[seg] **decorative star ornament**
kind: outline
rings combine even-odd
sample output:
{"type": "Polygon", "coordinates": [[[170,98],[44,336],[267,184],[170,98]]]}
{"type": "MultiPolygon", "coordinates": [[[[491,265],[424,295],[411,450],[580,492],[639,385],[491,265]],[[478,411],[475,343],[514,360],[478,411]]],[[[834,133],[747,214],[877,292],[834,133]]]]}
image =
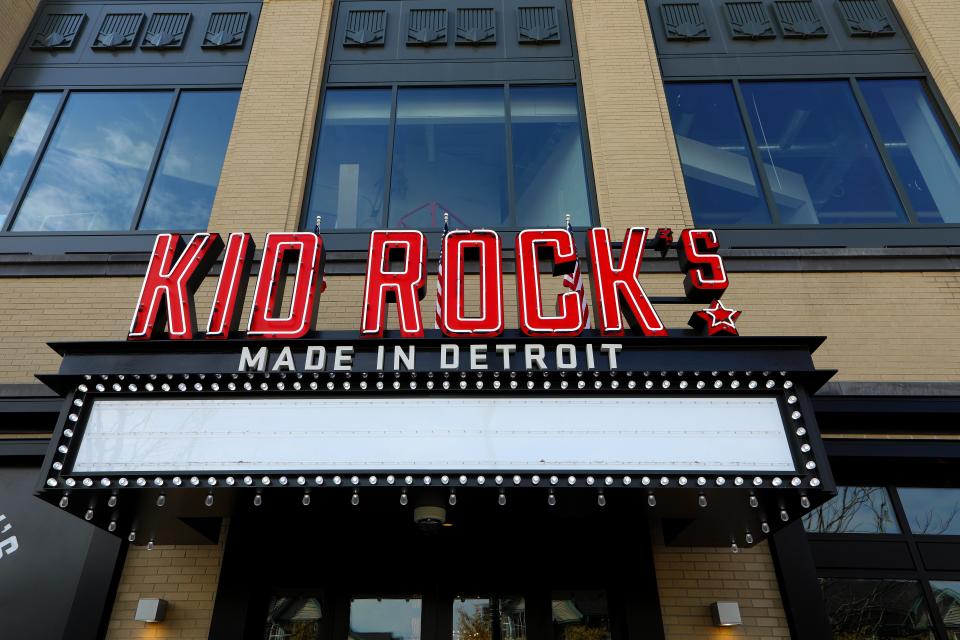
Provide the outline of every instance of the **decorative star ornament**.
{"type": "Polygon", "coordinates": [[[708,336],[721,335],[739,335],[735,324],[740,315],[741,311],[724,307],[719,300],[714,300],[711,305],[699,311],[694,312],[689,321],[689,325],[708,336]]]}

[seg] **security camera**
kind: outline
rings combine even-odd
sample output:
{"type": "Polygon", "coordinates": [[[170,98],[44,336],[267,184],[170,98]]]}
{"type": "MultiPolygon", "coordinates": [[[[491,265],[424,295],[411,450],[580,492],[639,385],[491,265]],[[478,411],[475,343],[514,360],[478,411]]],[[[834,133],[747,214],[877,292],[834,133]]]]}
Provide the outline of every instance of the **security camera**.
{"type": "Polygon", "coordinates": [[[445,521],[446,511],[444,508],[436,506],[421,506],[414,509],[414,520],[420,529],[425,534],[432,535],[438,533],[445,521]]]}

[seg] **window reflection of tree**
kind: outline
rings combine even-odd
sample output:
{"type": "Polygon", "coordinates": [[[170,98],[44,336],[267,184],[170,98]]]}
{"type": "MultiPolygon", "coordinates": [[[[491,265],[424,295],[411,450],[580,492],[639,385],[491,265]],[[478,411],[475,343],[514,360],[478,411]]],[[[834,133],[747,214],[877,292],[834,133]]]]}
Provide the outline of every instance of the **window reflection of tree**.
{"type": "MultiPolygon", "coordinates": [[[[912,532],[916,534],[931,535],[942,535],[952,531],[954,522],[960,515],[960,499],[954,501],[949,510],[944,510],[941,503],[932,502],[928,508],[919,510],[914,508],[909,508],[912,532]]],[[[933,489],[932,492],[951,491],[945,490],[933,489]]]]}
{"type": "Polygon", "coordinates": [[[819,533],[843,533],[850,532],[873,533],[892,533],[898,531],[890,506],[888,493],[884,487],[838,487],[838,495],[827,503],[804,518],[805,527],[808,532],[819,533]]]}
{"type": "Polygon", "coordinates": [[[834,640],[933,640],[934,634],[924,599],[917,583],[904,581],[821,579],[824,595],[827,603],[834,640]]]}
{"type": "Polygon", "coordinates": [[[457,616],[455,623],[454,640],[526,640],[525,604],[523,598],[505,598],[497,600],[477,602],[473,607],[459,607],[455,609],[457,616]],[[499,635],[494,637],[494,629],[499,630],[499,635]]]}

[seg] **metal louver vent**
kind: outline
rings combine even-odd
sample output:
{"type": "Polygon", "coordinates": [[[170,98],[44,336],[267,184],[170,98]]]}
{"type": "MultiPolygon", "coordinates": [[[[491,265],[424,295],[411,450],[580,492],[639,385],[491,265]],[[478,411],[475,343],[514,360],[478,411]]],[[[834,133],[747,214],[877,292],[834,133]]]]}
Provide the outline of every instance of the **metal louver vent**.
{"type": "Polygon", "coordinates": [[[343,46],[348,47],[363,47],[384,46],[387,15],[385,10],[352,10],[348,12],[346,30],[343,46]]]}
{"type": "Polygon", "coordinates": [[[141,46],[142,49],[174,49],[182,47],[192,14],[186,13],[155,13],[150,17],[141,46]]]}
{"type": "Polygon", "coordinates": [[[709,33],[699,2],[688,2],[686,3],[670,3],[661,5],[661,14],[663,21],[667,40],[679,40],[688,41],[709,39],[709,33]]]}
{"type": "Polygon", "coordinates": [[[45,17],[31,39],[30,47],[34,49],[49,50],[67,50],[72,48],[80,32],[86,16],[82,13],[65,14],[59,13],[57,14],[50,14],[45,17]]]}
{"type": "Polygon", "coordinates": [[[847,25],[851,36],[856,37],[867,37],[890,36],[895,35],[895,30],[889,16],[876,0],[839,0],[839,7],[841,14],[847,25]]]}
{"type": "Polygon", "coordinates": [[[519,7],[518,12],[519,42],[523,44],[560,43],[560,30],[558,14],[555,7],[519,7]]]}
{"type": "Polygon", "coordinates": [[[827,36],[827,31],[824,23],[814,3],[810,0],[779,0],[773,4],[775,13],[785,38],[819,38],[827,36]]]}
{"type": "Polygon", "coordinates": [[[245,35],[249,21],[249,12],[216,12],[211,14],[201,47],[214,49],[219,48],[238,48],[243,46],[245,35]]]}
{"type": "Polygon", "coordinates": [[[464,8],[457,10],[457,21],[456,44],[461,45],[487,45],[496,43],[496,14],[493,8],[464,8]]]}
{"type": "Polygon", "coordinates": [[[123,49],[132,49],[140,29],[143,19],[143,13],[122,13],[118,14],[106,14],[91,48],[112,50],[123,49]]]}
{"type": "Polygon", "coordinates": [[[734,39],[766,39],[775,37],[773,26],[762,2],[751,1],[749,2],[727,2],[725,6],[727,19],[734,39]]]}
{"type": "Polygon", "coordinates": [[[414,9],[409,12],[407,39],[407,46],[442,46],[447,44],[448,14],[446,9],[414,9]]]}

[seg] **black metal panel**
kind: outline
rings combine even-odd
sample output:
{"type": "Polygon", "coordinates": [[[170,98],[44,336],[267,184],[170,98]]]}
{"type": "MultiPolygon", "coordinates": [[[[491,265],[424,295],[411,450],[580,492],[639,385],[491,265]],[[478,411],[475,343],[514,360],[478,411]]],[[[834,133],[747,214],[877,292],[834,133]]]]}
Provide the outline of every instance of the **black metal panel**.
{"type": "Polygon", "coordinates": [[[205,48],[221,49],[242,47],[245,37],[250,18],[249,12],[215,12],[211,14],[201,46],[205,48]]]}
{"type": "Polygon", "coordinates": [[[539,6],[535,7],[519,7],[517,11],[518,41],[523,44],[559,43],[561,41],[559,17],[556,8],[552,6],[539,6]]]}
{"type": "Polygon", "coordinates": [[[828,36],[825,24],[815,4],[810,0],[777,0],[773,5],[778,22],[785,38],[819,38],[828,36]]]}
{"type": "Polygon", "coordinates": [[[852,37],[865,37],[894,36],[896,30],[888,13],[876,0],[838,0],[838,7],[852,37]]]}
{"type": "Polygon", "coordinates": [[[32,89],[206,86],[216,87],[241,85],[252,44],[252,33],[259,18],[260,2],[250,1],[207,0],[198,2],[167,2],[145,3],[103,0],[64,0],[48,4],[35,22],[34,31],[44,29],[48,16],[55,14],[82,14],[88,16],[94,28],[81,30],[75,37],[75,45],[70,48],[43,49],[29,46],[33,40],[27,39],[15,57],[7,75],[3,89],[28,90],[32,89]]]}
{"type": "Polygon", "coordinates": [[[331,31],[331,45],[325,84],[462,83],[516,81],[576,81],[575,54],[572,38],[568,4],[562,0],[533,1],[519,6],[512,0],[477,0],[466,5],[450,0],[339,0],[335,5],[331,31]],[[455,20],[456,36],[450,35],[450,23],[455,20]],[[359,16],[367,16],[361,25],[359,16]],[[497,34],[511,34],[504,39],[497,34]],[[364,47],[358,40],[368,41],[364,47]]]}
{"type": "Polygon", "coordinates": [[[755,40],[773,38],[777,37],[772,24],[763,2],[751,1],[749,2],[726,2],[725,7],[726,17],[734,39],[740,39],[755,40]]]}
{"type": "Polygon", "coordinates": [[[901,540],[896,541],[872,540],[859,536],[854,539],[832,540],[811,539],[810,544],[817,566],[822,569],[848,569],[872,567],[895,570],[911,570],[915,568],[907,543],[901,540]]]}
{"type": "Polygon", "coordinates": [[[447,9],[413,9],[409,11],[406,44],[410,46],[443,46],[447,45],[448,15],[447,9]]]}
{"type": "Polygon", "coordinates": [[[667,40],[689,41],[710,39],[709,31],[699,2],[687,2],[685,3],[666,3],[661,5],[660,9],[667,40]]]}
{"type": "Polygon", "coordinates": [[[149,19],[141,45],[142,49],[162,50],[169,49],[177,49],[182,47],[191,19],[191,13],[153,13],[149,19]]]}
{"type": "Polygon", "coordinates": [[[117,50],[122,49],[132,49],[139,34],[144,17],[142,13],[110,13],[105,15],[99,30],[91,47],[95,49],[117,50]]]}
{"type": "Polygon", "coordinates": [[[457,27],[456,44],[461,45],[492,45],[496,43],[496,13],[494,8],[456,8],[457,27]]]}
{"type": "Polygon", "coordinates": [[[918,542],[917,546],[921,556],[922,560],[927,571],[948,571],[955,572],[960,571],[960,541],[954,539],[948,542],[918,542]]]}
{"type": "Polygon", "coordinates": [[[727,77],[785,77],[862,74],[925,74],[922,63],[889,5],[890,0],[871,0],[862,6],[855,0],[846,8],[857,21],[859,30],[874,28],[876,24],[863,16],[879,15],[889,22],[891,30],[881,30],[887,37],[853,37],[844,9],[834,0],[700,0],[696,2],[677,2],[673,0],[646,0],[664,79],[727,77]]]}
{"type": "Polygon", "coordinates": [[[343,45],[349,47],[381,47],[385,45],[387,22],[387,15],[385,10],[350,10],[347,14],[347,20],[343,45]]]}
{"type": "Polygon", "coordinates": [[[815,562],[802,522],[797,521],[784,528],[769,539],[785,611],[791,632],[791,637],[795,640],[819,640],[830,637],[830,629],[825,606],[819,586],[815,562]]]}
{"type": "Polygon", "coordinates": [[[68,50],[72,48],[80,33],[86,17],[85,13],[51,13],[46,15],[41,19],[41,23],[31,38],[30,48],[45,50],[68,50]]]}

